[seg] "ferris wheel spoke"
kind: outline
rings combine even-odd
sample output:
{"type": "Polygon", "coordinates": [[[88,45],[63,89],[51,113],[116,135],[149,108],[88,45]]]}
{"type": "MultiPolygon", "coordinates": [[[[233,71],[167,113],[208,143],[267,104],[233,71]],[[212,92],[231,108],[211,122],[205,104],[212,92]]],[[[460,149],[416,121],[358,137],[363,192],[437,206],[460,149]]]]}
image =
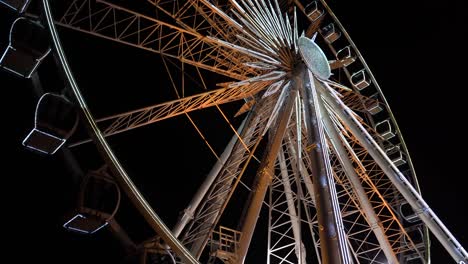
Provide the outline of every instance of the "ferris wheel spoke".
{"type": "Polygon", "coordinates": [[[238,80],[244,80],[245,76],[257,74],[259,70],[246,66],[248,62],[254,63],[259,60],[269,60],[263,55],[213,37],[207,37],[197,32],[192,32],[187,30],[136,12],[105,1],[83,0],[74,0],[56,24],[75,30],[113,41],[178,59],[186,63],[238,80]]]}
{"type": "Polygon", "coordinates": [[[233,193],[237,186],[262,138],[262,133],[267,121],[267,117],[272,110],[274,99],[269,97],[263,104],[256,107],[251,114],[251,119],[245,126],[250,128],[243,132],[241,136],[242,142],[237,142],[230,156],[219,173],[207,194],[198,208],[197,208],[192,220],[187,225],[181,234],[180,238],[184,244],[189,248],[194,255],[199,256],[203,250],[211,233],[212,233],[233,193]]]}
{"type": "MultiPolygon", "coordinates": [[[[163,56],[162,55],[162,59],[166,68],[166,71],[171,81],[174,90],[178,98],[183,97],[185,93],[185,75],[204,90],[207,91],[209,90],[205,78],[198,67],[195,67],[197,75],[189,74],[184,70],[184,65],[182,61],[180,67],[171,61],[172,65],[179,69],[179,71],[184,74],[180,77],[181,81],[179,85],[182,89],[178,89],[178,86],[175,82],[176,77],[172,75],[172,72],[168,66],[163,56]],[[198,80],[195,80],[196,76],[198,76],[198,80]]],[[[239,141],[247,150],[248,148],[240,136],[239,131],[235,129],[232,123],[222,109],[221,110],[220,104],[215,104],[215,106],[218,111],[220,115],[226,122],[232,130],[239,141]]],[[[218,86],[227,85],[228,88],[233,88],[241,86],[245,86],[250,84],[256,85],[262,82],[266,85],[269,85],[270,81],[275,81],[265,78],[257,79],[255,84],[253,80],[246,82],[242,85],[238,82],[229,84],[218,84],[218,86]]],[[[205,143],[219,161],[220,158],[215,152],[208,141],[200,134],[205,143]]],[[[252,99],[258,91],[251,93],[245,95],[244,100],[250,99],[252,102],[252,99]]],[[[186,114],[192,124],[199,133],[201,132],[193,120],[186,114]]],[[[241,185],[245,187],[249,190],[251,189],[241,181],[241,185]]],[[[254,155],[254,159],[259,160],[255,157],[254,155]]]]}
{"type": "MultiPolygon", "coordinates": [[[[356,222],[364,220],[369,225],[369,231],[373,232],[379,244],[373,252],[377,258],[381,249],[384,253],[387,260],[392,263],[398,263],[396,253],[393,249],[389,238],[394,238],[395,234],[386,234],[385,230],[394,230],[396,229],[385,228],[375,211],[375,208],[379,210],[381,216],[383,210],[378,208],[385,205],[371,204],[373,193],[366,191],[362,185],[360,178],[348,156],[348,152],[355,154],[351,148],[346,149],[341,143],[344,139],[341,133],[341,137],[337,131],[339,128],[334,125],[322,103],[322,108],[324,113],[323,118],[329,140],[334,153],[335,164],[334,167],[335,177],[348,195],[349,199],[353,201],[354,206],[360,213],[351,226],[355,226],[356,222]]],[[[348,229],[348,239],[354,239],[349,235],[354,232],[348,229]]],[[[359,247],[354,251],[359,259],[359,253],[358,249],[363,247],[359,247]]],[[[397,217],[393,217],[392,221],[398,221],[397,217]]],[[[369,245],[365,248],[369,251],[369,245]]],[[[344,222],[349,219],[343,219],[344,222]]],[[[377,190],[375,187],[373,190],[377,190]]]]}
{"type": "Polygon", "coordinates": [[[239,242],[239,248],[237,252],[237,261],[243,262],[247,254],[257,222],[260,212],[262,203],[265,197],[269,185],[274,174],[274,167],[277,156],[282,145],[283,139],[286,133],[293,110],[297,94],[296,87],[285,88],[287,95],[281,111],[277,116],[275,128],[270,130],[269,141],[259,167],[253,184],[254,188],[249,197],[245,217],[241,221],[241,231],[242,235],[239,242]]]}
{"type": "MultiPolygon", "coordinates": [[[[416,245],[406,231],[398,217],[393,211],[390,205],[395,198],[395,194],[391,184],[387,178],[387,183],[384,183],[386,179],[382,179],[383,173],[376,170],[373,161],[369,161],[366,157],[367,153],[362,147],[359,147],[355,140],[352,147],[348,142],[345,135],[352,138],[352,134],[344,131],[345,125],[335,125],[329,117],[329,115],[324,115],[324,120],[334,153],[335,161],[335,175],[340,184],[354,201],[355,206],[361,213],[363,219],[356,218],[353,222],[352,226],[359,221],[366,220],[369,227],[369,231],[372,230],[379,244],[373,251],[376,259],[381,248],[389,262],[396,261],[396,255],[403,252],[415,254],[422,258],[425,256],[420,251],[421,245],[416,245]],[[366,169],[362,162],[366,163],[368,168],[372,166],[372,170],[366,169]],[[357,165],[356,169],[352,164],[352,161],[357,165]],[[377,187],[374,182],[379,184],[377,187]],[[370,175],[372,175],[373,182],[370,175]]],[[[372,244],[364,248],[367,248],[366,257],[368,257],[371,251],[372,244]]],[[[364,247],[359,247],[355,250],[357,259],[361,257],[358,249],[364,247]]],[[[352,231],[348,229],[348,238],[355,239],[350,234],[352,231]]],[[[333,114],[332,110],[327,112],[333,114]]]]}
{"type": "Polygon", "coordinates": [[[306,135],[297,136],[295,129],[289,129],[287,151],[292,158],[292,166],[299,172],[301,185],[298,185],[298,192],[301,193],[300,197],[306,216],[304,220],[303,220],[309,229],[309,234],[314,242],[315,254],[320,260],[320,246],[318,234],[319,234],[318,224],[316,210],[316,203],[314,193],[314,188],[311,179],[312,167],[309,155],[307,155],[308,146],[306,135]],[[299,149],[297,143],[300,136],[301,138],[302,149],[299,149]]]}
{"type": "Polygon", "coordinates": [[[379,107],[383,107],[383,104],[374,98],[366,96],[356,92],[349,88],[337,82],[327,81],[329,85],[335,88],[339,91],[342,98],[343,103],[349,108],[354,111],[365,113],[367,113],[371,106],[379,107]]]}
{"type": "MultiPolygon", "coordinates": [[[[313,145],[310,145],[307,136],[304,120],[302,120],[302,126],[305,128],[301,130],[294,129],[290,129],[288,135],[288,141],[287,148],[289,155],[296,158],[292,160],[292,166],[297,168],[300,175],[300,180],[303,186],[298,186],[302,194],[300,197],[305,213],[305,217],[304,221],[308,228],[310,237],[314,243],[314,248],[317,259],[320,264],[321,257],[319,232],[319,228],[317,218],[316,204],[314,187],[311,178],[312,170],[313,172],[312,164],[310,157],[307,153],[313,145]],[[301,131],[301,134],[297,133],[301,131]]],[[[299,115],[304,113],[295,113],[299,115]]],[[[299,107],[297,110],[301,110],[299,107]]]]}
{"type": "Polygon", "coordinates": [[[242,30],[242,26],[225,13],[225,11],[229,11],[230,7],[226,5],[220,5],[211,1],[205,0],[170,1],[156,0],[146,0],[159,10],[173,18],[179,24],[186,30],[200,32],[226,40],[232,43],[238,42],[235,37],[242,30]]]}
{"type": "Polygon", "coordinates": [[[314,195],[316,200],[317,214],[317,218],[321,227],[319,234],[320,240],[325,245],[321,247],[322,259],[328,259],[332,262],[343,263],[350,263],[350,257],[343,226],[336,190],[334,183],[323,125],[321,122],[322,116],[319,106],[320,100],[318,89],[320,81],[316,79],[310,70],[304,66],[293,78],[297,86],[304,87],[303,99],[306,117],[305,122],[307,127],[306,132],[307,141],[311,146],[307,148],[307,154],[310,158],[312,173],[312,182],[321,184],[314,184],[314,195]],[[331,236],[336,238],[331,240],[331,236]]]}
{"type": "Polygon", "coordinates": [[[295,141],[294,136],[292,136],[293,132],[290,131],[288,136],[289,144],[287,145],[288,149],[288,153],[292,156],[296,158],[293,161],[293,166],[297,167],[298,172],[301,176],[301,180],[305,187],[303,191],[303,196],[300,198],[303,199],[304,203],[308,204],[307,206],[315,207],[316,203],[315,199],[314,194],[313,184],[311,180],[311,163],[309,158],[306,152],[306,147],[307,141],[303,140],[302,142],[303,146],[302,154],[299,159],[299,152],[296,144],[292,143],[295,141]]]}
{"type": "Polygon", "coordinates": [[[299,137],[295,129],[290,129],[288,135],[288,142],[289,140],[288,148],[288,152],[293,156],[297,158],[294,161],[302,178],[301,179],[305,185],[304,196],[301,198],[309,202],[314,208],[316,204],[314,192],[313,184],[311,180],[312,164],[309,155],[306,154],[313,146],[309,145],[308,146],[309,142],[307,138],[306,131],[302,129],[302,133],[299,137]],[[302,146],[298,146],[299,140],[301,145],[302,146]]]}
{"type": "Polygon", "coordinates": [[[269,247],[268,254],[272,262],[279,261],[283,261],[289,263],[306,263],[306,251],[303,244],[300,225],[302,220],[301,213],[302,194],[301,187],[300,175],[294,163],[296,157],[285,153],[284,149],[287,149],[288,141],[284,140],[277,159],[275,171],[279,171],[274,176],[270,185],[268,198],[269,204],[269,226],[268,230],[269,234],[269,247]]]}
{"type": "MultiPolygon", "coordinates": [[[[410,255],[416,255],[423,259],[423,253],[419,250],[425,246],[415,243],[404,228],[398,215],[395,214],[392,207],[395,203],[395,191],[391,183],[385,176],[385,175],[369,156],[367,151],[355,140],[350,131],[345,131],[345,126],[332,124],[330,130],[335,129],[339,131],[337,137],[339,140],[335,145],[339,148],[340,140],[349,154],[341,155],[335,152],[335,169],[337,180],[349,194],[350,198],[354,193],[358,193],[356,186],[351,183],[349,175],[354,172],[346,172],[341,163],[346,163],[347,158],[357,165],[355,172],[360,177],[360,184],[365,192],[372,207],[377,221],[379,221],[377,226],[370,223],[368,214],[362,214],[362,218],[358,215],[350,219],[350,215],[343,213],[349,216],[344,219],[349,228],[347,232],[356,253],[356,258],[377,258],[379,253],[380,248],[399,254],[404,253],[410,255]],[[382,246],[366,242],[368,241],[362,238],[363,233],[368,233],[374,228],[374,233],[379,232],[375,227],[382,227],[383,234],[376,234],[377,240],[383,240],[377,236],[383,235],[388,242],[387,244],[390,248],[385,249],[385,245],[382,246]],[[338,163],[338,156],[342,161],[338,163]],[[366,249],[364,254],[361,250],[366,249]],[[365,247],[364,244],[370,244],[365,247]]],[[[359,212],[364,210],[361,202],[357,201],[354,203],[359,212]]],[[[329,111],[330,115],[334,115],[334,112],[329,111]]],[[[385,255],[390,255],[388,251],[385,255]]],[[[336,118],[332,120],[337,120],[340,118],[336,118]]]]}
{"type": "Polygon", "coordinates": [[[422,258],[424,253],[420,251],[423,245],[415,243],[401,222],[401,217],[397,215],[392,207],[395,203],[395,191],[391,184],[381,171],[375,166],[375,162],[371,160],[366,150],[356,142],[352,144],[348,143],[353,135],[349,134],[347,138],[341,134],[341,140],[350,154],[349,158],[357,164],[356,172],[360,175],[362,185],[374,209],[376,216],[380,221],[379,225],[383,227],[384,233],[390,244],[392,249],[395,254],[400,254],[404,252],[411,255],[417,255],[422,258]]]}
{"type": "MultiPolygon", "coordinates": [[[[113,135],[144,126],[163,120],[198,110],[239,100],[253,95],[266,88],[270,84],[267,82],[256,82],[258,83],[249,84],[234,88],[228,87],[203,93],[198,95],[187,97],[172,101],[127,112],[107,117],[96,119],[97,123],[102,129],[104,136],[109,136],[113,135]]],[[[85,140],[70,145],[75,146],[89,141],[85,140]]]]}
{"type": "MultiPolygon", "coordinates": [[[[410,236],[400,220],[402,217],[397,215],[393,207],[402,203],[398,199],[398,195],[395,195],[395,190],[392,184],[375,162],[364,147],[363,148],[350,131],[345,131],[346,126],[334,126],[339,132],[339,137],[349,154],[349,158],[357,165],[356,172],[361,177],[361,183],[364,188],[375,211],[377,216],[380,220],[380,224],[383,228],[385,235],[389,241],[394,253],[399,254],[404,252],[408,255],[416,255],[423,259],[423,252],[419,249],[424,248],[424,244],[417,244],[410,236]]],[[[410,231],[420,225],[409,227],[410,231]]]]}
{"type": "Polygon", "coordinates": [[[420,195],[406,178],[393,163],[365,128],[360,123],[350,109],[344,105],[334,92],[330,93],[330,89],[322,86],[320,90],[326,101],[333,107],[341,110],[336,112],[357,139],[363,146],[369,154],[388,178],[393,186],[399,191],[404,198],[411,206],[417,215],[432,232],[450,254],[456,261],[463,261],[468,258],[468,254],[457,240],[453,236],[440,220],[425,202],[420,195]]]}

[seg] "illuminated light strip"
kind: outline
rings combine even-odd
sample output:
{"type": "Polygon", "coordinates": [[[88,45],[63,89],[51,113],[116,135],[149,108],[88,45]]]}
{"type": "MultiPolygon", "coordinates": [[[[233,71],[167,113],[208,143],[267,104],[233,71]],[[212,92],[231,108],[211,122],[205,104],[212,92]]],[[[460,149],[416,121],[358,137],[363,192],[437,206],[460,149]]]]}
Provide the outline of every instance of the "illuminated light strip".
{"type": "Polygon", "coordinates": [[[78,214],[64,224],[63,227],[70,230],[86,234],[93,234],[103,228],[108,225],[108,223],[107,221],[96,229],[90,232],[88,231],[73,227],[69,226],[67,226],[77,218],[87,219],[87,217],[81,214],[78,214]]]}
{"type": "Polygon", "coordinates": [[[49,154],[53,155],[66,141],[66,139],[60,138],[56,136],[46,132],[40,130],[36,128],[34,128],[26,137],[22,142],[22,145],[26,147],[37,151],[45,154],[49,154]],[[35,131],[39,133],[47,136],[56,140],[60,142],[56,148],[51,152],[44,151],[43,149],[40,149],[28,144],[27,143],[28,140],[35,131]]]}

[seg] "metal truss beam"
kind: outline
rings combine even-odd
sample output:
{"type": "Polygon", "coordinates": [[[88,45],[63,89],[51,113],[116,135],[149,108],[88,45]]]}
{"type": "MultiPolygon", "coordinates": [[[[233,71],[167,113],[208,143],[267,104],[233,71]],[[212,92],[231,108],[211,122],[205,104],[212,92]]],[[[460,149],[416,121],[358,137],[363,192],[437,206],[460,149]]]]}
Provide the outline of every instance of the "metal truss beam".
{"type": "MultiPolygon", "coordinates": [[[[166,102],[106,117],[97,119],[96,121],[106,137],[128,131],[129,130],[141,127],[157,122],[194,111],[239,100],[250,97],[263,90],[273,82],[269,81],[267,82],[264,81],[238,86],[229,86],[220,89],[209,91],[204,93],[186,97],[176,100],[166,102]]],[[[350,98],[356,99],[358,95],[351,93],[345,96],[346,100],[356,101],[350,98]]],[[[70,146],[76,146],[90,141],[89,139],[80,141],[70,144],[70,146]]],[[[359,107],[361,104],[351,104],[353,110],[363,110],[359,107]]]]}
{"type": "Polygon", "coordinates": [[[239,40],[235,37],[242,29],[243,27],[225,13],[230,10],[230,6],[221,6],[217,1],[201,0],[188,0],[182,3],[178,1],[158,0],[146,0],[149,2],[160,10],[174,19],[177,24],[190,31],[204,32],[211,35],[222,39],[227,40],[231,43],[235,43],[239,40]]]}
{"type": "Polygon", "coordinates": [[[271,82],[260,82],[249,84],[238,87],[228,87],[210,91],[200,94],[139,109],[128,112],[99,119],[97,121],[106,136],[117,134],[122,132],[170,118],[193,111],[227,103],[243,99],[254,95],[268,86],[271,82]]]}
{"type": "Polygon", "coordinates": [[[200,256],[209,238],[220,218],[225,208],[238,184],[263,136],[262,133],[274,107],[275,97],[270,95],[265,101],[258,104],[253,110],[251,116],[251,120],[246,123],[247,128],[241,136],[242,140],[237,142],[230,156],[206,195],[195,213],[193,218],[182,232],[180,238],[195,256],[200,256]]]}
{"type": "MultiPolygon", "coordinates": [[[[360,177],[361,183],[379,219],[388,240],[393,250],[400,260],[403,254],[408,255],[417,256],[424,262],[424,245],[417,244],[408,233],[402,223],[399,216],[394,211],[396,206],[401,205],[401,199],[391,182],[365,149],[352,135],[350,131],[341,131],[341,139],[349,154],[349,158],[355,165],[356,171],[360,177]]],[[[346,180],[341,169],[336,169],[337,175],[342,186],[347,186],[346,180]]],[[[368,248],[374,247],[374,253],[376,257],[381,247],[377,245],[369,245],[368,248]]],[[[352,237],[355,231],[349,230],[347,236],[352,237]]],[[[372,255],[368,249],[365,257],[372,255]]],[[[369,232],[370,228],[367,230],[362,232],[369,232]]],[[[362,240],[359,244],[365,244],[362,240]]],[[[354,222],[360,222],[356,219],[354,222]]],[[[353,240],[358,241],[358,239],[353,240]]]]}
{"type": "Polygon", "coordinates": [[[202,35],[197,32],[187,30],[105,1],[99,0],[74,0],[56,23],[61,26],[103,38],[177,59],[184,63],[208,70],[238,80],[242,80],[258,74],[258,69],[247,67],[245,63],[258,61],[258,54],[254,55],[246,50],[232,44],[228,45],[224,42],[214,37],[202,35]]]}
{"type": "MultiPolygon", "coordinates": [[[[415,256],[423,260],[423,255],[421,249],[421,244],[414,243],[412,239],[406,231],[392,207],[399,204],[399,196],[396,192],[392,184],[375,162],[369,155],[366,149],[362,147],[345,125],[331,108],[326,107],[334,128],[338,130],[339,137],[348,154],[340,157],[333,155],[331,157],[336,180],[342,189],[341,194],[342,213],[346,231],[356,259],[363,261],[376,261],[382,258],[381,254],[382,248],[377,242],[378,238],[372,238],[375,225],[370,225],[359,202],[355,188],[347,176],[344,168],[338,158],[345,157],[351,161],[359,177],[360,183],[376,215],[379,219],[387,240],[388,240],[392,250],[400,260],[403,254],[415,256]]],[[[376,136],[378,135],[370,128],[366,128],[376,136]]]]}
{"type": "Polygon", "coordinates": [[[341,138],[336,130],[335,126],[330,118],[328,113],[323,105],[321,101],[321,110],[326,132],[331,143],[331,147],[334,151],[343,169],[344,173],[347,177],[351,185],[353,191],[365,216],[365,219],[375,235],[389,263],[398,263],[396,256],[386,236],[380,220],[376,214],[368,196],[367,195],[364,189],[352,163],[349,159],[347,150],[343,147],[341,138]]]}
{"type": "Polygon", "coordinates": [[[242,225],[241,236],[237,258],[237,263],[244,263],[256,225],[260,212],[262,204],[269,186],[274,175],[274,169],[275,161],[279,152],[294,106],[297,88],[295,87],[288,86],[287,90],[282,93],[286,93],[284,101],[277,118],[275,127],[271,128],[268,142],[265,153],[257,173],[253,187],[245,219],[242,225]]]}
{"type": "Polygon", "coordinates": [[[286,141],[278,154],[276,171],[280,171],[273,178],[270,186],[269,197],[269,236],[268,257],[267,264],[280,263],[291,263],[306,264],[306,250],[302,242],[301,227],[300,205],[303,199],[297,193],[303,194],[301,191],[293,191],[301,189],[298,172],[291,169],[295,166],[292,163],[296,157],[290,155],[286,156],[283,149],[289,143],[286,141]]]}
{"type": "Polygon", "coordinates": [[[230,156],[236,143],[238,140],[238,135],[242,135],[245,128],[245,124],[250,116],[247,116],[242,123],[237,132],[231,139],[221,155],[218,160],[212,168],[210,172],[205,179],[203,183],[197,191],[197,192],[193,197],[188,207],[184,211],[182,216],[173,229],[173,232],[176,237],[178,237],[187,224],[193,217],[195,212],[198,208],[202,201],[203,197],[205,197],[210,188],[230,156]]]}
{"type": "Polygon", "coordinates": [[[306,153],[310,146],[304,130],[300,131],[290,128],[288,136],[287,152],[290,156],[295,158],[291,159],[291,164],[292,168],[296,168],[297,172],[300,176],[300,185],[297,186],[302,194],[300,197],[305,213],[305,219],[301,221],[309,227],[310,236],[312,239],[314,248],[318,263],[319,264],[321,263],[320,243],[319,234],[319,229],[316,212],[315,204],[316,204],[311,174],[312,172],[312,164],[310,160],[310,156],[306,153]],[[298,132],[303,132],[299,138],[297,131],[298,132]]]}
{"type": "Polygon", "coordinates": [[[320,100],[316,88],[319,83],[308,69],[303,66],[298,75],[293,78],[297,85],[304,87],[304,104],[306,116],[307,136],[310,144],[315,144],[308,151],[312,165],[312,178],[314,183],[314,192],[316,203],[317,216],[320,229],[319,233],[321,244],[322,262],[331,264],[350,263],[349,253],[344,232],[340,209],[337,200],[335,186],[331,169],[327,145],[324,133],[321,114],[319,106],[320,100]]]}

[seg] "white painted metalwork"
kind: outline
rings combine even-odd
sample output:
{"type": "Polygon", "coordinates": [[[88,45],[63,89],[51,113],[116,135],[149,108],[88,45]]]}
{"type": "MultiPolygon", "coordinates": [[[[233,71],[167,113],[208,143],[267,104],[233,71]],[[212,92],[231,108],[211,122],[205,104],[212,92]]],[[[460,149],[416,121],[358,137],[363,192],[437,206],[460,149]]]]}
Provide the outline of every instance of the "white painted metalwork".
{"type": "Polygon", "coordinates": [[[330,92],[330,87],[322,88],[322,95],[326,98],[327,102],[337,109],[342,110],[337,112],[359,141],[366,149],[393,184],[418,214],[421,219],[439,240],[454,259],[458,262],[468,259],[468,254],[458,241],[453,236],[422,198],[406,178],[393,163],[378,144],[369,133],[355,117],[352,111],[344,105],[334,92],[330,92]]]}

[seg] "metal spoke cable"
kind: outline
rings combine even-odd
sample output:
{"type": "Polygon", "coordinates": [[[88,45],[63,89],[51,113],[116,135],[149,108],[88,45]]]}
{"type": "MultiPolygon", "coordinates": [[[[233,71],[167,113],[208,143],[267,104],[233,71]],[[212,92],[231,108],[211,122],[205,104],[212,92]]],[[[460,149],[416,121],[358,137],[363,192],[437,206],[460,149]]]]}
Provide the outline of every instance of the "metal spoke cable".
{"type": "MultiPolygon", "coordinates": [[[[187,112],[186,116],[199,135],[203,141],[207,146],[218,161],[221,161],[220,157],[208,141],[200,129],[187,112]]],[[[229,121],[226,116],[220,108],[218,104],[216,106],[220,113],[229,125],[236,135],[239,141],[241,142],[248,152],[250,152],[250,150],[245,143],[233,126],[229,121]]],[[[167,64],[163,56],[161,56],[171,81],[171,83],[178,98],[180,98],[176,85],[173,79],[167,64]]],[[[200,72],[198,67],[196,67],[198,73],[203,85],[204,90],[208,90],[205,82],[203,77],[200,72]]],[[[249,191],[252,189],[246,185],[241,179],[240,184],[249,191]]],[[[177,67],[181,72],[182,70],[177,65],[173,64],[173,66],[177,67]]],[[[253,156],[255,160],[259,161],[257,157],[253,156]]],[[[182,73],[185,75],[185,72],[182,73]]]]}

